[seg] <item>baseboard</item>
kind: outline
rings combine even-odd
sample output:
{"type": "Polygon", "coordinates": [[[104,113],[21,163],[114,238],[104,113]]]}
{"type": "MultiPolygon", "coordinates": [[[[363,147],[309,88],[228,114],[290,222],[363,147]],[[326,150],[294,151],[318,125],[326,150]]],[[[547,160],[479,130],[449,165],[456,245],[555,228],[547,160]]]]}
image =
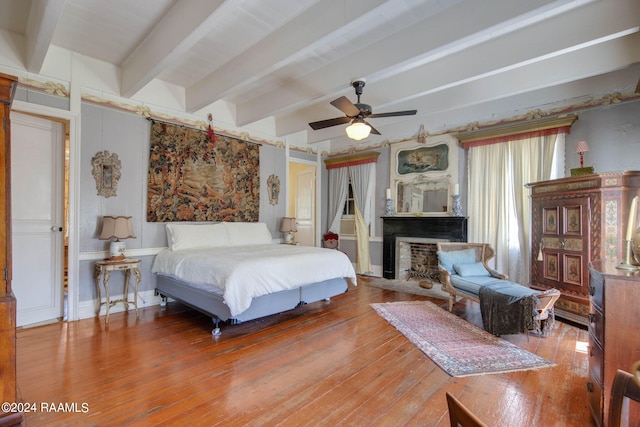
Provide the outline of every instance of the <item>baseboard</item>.
{"type": "MultiPolygon", "coordinates": [[[[151,306],[159,305],[161,302],[161,297],[155,294],[155,290],[147,290],[149,291],[138,292],[138,297],[137,301],[138,309],[151,306]]],[[[79,301],[78,308],[79,319],[91,318],[96,316],[97,300],[91,300],[87,301],[79,301]]],[[[112,306],[109,310],[110,315],[113,314],[125,311],[124,304],[119,303],[112,306]]],[[[106,313],[106,306],[102,305],[100,311],[100,316],[104,316],[106,313]]],[[[119,295],[111,296],[112,300],[122,299],[122,294],[119,295]]],[[[133,301],[133,292],[129,296],[129,300],[133,301]]]]}

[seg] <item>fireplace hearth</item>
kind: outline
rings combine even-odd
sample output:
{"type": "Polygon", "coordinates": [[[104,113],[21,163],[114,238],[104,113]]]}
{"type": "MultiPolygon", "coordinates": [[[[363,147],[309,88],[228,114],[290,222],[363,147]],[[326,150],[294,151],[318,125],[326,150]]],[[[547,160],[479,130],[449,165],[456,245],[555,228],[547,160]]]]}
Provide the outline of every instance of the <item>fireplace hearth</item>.
{"type": "MultiPolygon", "coordinates": [[[[434,245],[439,241],[467,242],[467,219],[463,217],[453,217],[449,216],[443,217],[407,217],[397,216],[395,217],[383,217],[383,277],[390,279],[408,279],[433,278],[435,274],[433,270],[434,258],[434,245]],[[415,260],[424,257],[426,265],[421,266],[415,260]],[[414,251],[414,262],[412,267],[411,256],[411,251],[414,251]]],[[[437,270],[437,259],[434,264],[437,270]]]]}

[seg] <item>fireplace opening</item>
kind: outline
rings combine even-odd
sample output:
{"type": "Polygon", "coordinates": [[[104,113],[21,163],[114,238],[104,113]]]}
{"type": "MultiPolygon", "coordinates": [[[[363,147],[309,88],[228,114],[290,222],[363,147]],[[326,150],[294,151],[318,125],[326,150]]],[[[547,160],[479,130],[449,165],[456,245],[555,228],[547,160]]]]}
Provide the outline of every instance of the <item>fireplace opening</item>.
{"type": "Polygon", "coordinates": [[[450,241],[445,239],[407,237],[405,238],[396,238],[396,278],[401,280],[428,281],[439,283],[439,277],[437,251],[436,243],[450,241]]]}

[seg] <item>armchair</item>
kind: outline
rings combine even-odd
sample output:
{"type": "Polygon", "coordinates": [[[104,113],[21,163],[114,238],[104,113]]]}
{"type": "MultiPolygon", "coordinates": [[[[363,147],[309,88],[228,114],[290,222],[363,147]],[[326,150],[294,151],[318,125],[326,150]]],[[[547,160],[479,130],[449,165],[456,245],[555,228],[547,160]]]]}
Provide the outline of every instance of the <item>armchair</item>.
{"type": "MultiPolygon", "coordinates": [[[[495,256],[495,251],[489,244],[483,243],[448,242],[437,242],[437,246],[439,266],[439,275],[443,290],[449,293],[448,308],[451,312],[457,298],[467,298],[480,304],[483,312],[483,322],[487,331],[487,324],[496,321],[485,318],[489,316],[487,303],[482,301],[483,295],[497,296],[510,303],[517,300],[533,297],[535,316],[538,331],[544,334],[553,319],[553,307],[561,293],[555,289],[541,292],[508,280],[508,276],[497,271],[488,266],[487,262],[495,256]]],[[[499,315],[501,306],[496,307],[493,303],[494,309],[499,315]]]]}

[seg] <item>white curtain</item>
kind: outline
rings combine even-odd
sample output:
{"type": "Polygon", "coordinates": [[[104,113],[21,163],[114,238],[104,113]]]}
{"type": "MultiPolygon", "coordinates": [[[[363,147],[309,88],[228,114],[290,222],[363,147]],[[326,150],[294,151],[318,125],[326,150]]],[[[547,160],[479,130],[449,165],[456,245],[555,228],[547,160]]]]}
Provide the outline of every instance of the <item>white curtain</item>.
{"type": "Polygon", "coordinates": [[[356,272],[359,274],[371,274],[369,242],[369,227],[371,220],[371,203],[375,178],[376,163],[367,163],[348,167],[349,174],[354,195],[355,205],[357,250],[356,261],[357,259],[356,272]]]}
{"type": "Polygon", "coordinates": [[[328,170],[329,183],[328,196],[328,216],[329,222],[328,227],[328,231],[339,234],[340,230],[340,222],[344,206],[348,193],[348,168],[333,168],[328,170]]]}
{"type": "Polygon", "coordinates": [[[529,183],[550,179],[552,175],[554,154],[559,143],[564,149],[564,133],[554,135],[549,135],[517,141],[510,143],[513,169],[513,189],[515,212],[518,228],[519,257],[521,264],[516,266],[520,267],[521,274],[519,283],[530,284],[531,258],[531,207],[530,190],[524,186],[529,183]]]}
{"type": "Polygon", "coordinates": [[[550,179],[559,175],[555,168],[564,168],[564,162],[557,158],[559,153],[564,153],[564,133],[535,137],[469,148],[469,182],[468,213],[469,219],[468,241],[489,243],[496,249],[495,268],[500,271],[509,275],[511,280],[523,284],[530,284],[530,274],[531,245],[530,238],[531,210],[529,189],[523,187],[528,183],[550,179]]]}
{"type": "Polygon", "coordinates": [[[507,179],[509,171],[508,164],[508,144],[493,144],[484,146],[470,148],[468,166],[469,170],[468,201],[468,242],[489,243],[495,249],[497,256],[493,261],[495,269],[508,274],[505,267],[509,265],[509,223],[509,203],[505,195],[510,191],[511,179],[507,179]]]}

